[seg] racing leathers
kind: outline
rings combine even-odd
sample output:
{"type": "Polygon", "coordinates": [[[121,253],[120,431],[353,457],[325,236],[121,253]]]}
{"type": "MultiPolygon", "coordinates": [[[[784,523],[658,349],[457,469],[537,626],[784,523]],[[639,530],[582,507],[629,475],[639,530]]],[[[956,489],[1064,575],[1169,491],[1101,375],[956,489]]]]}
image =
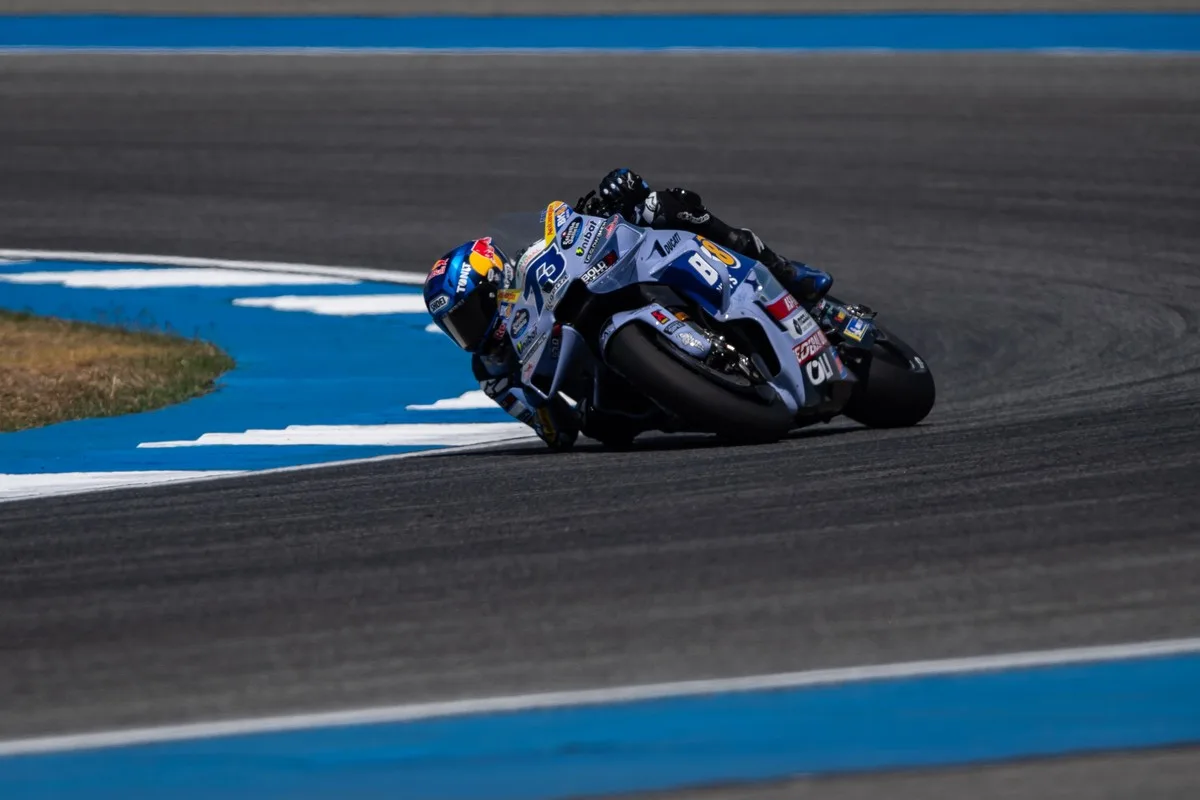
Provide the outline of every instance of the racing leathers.
{"type": "MultiPolygon", "coordinates": [[[[700,235],[764,264],[798,299],[807,304],[815,303],[827,292],[833,281],[828,274],[783,258],[769,248],[749,229],[731,227],[707,210],[697,194],[684,188],[653,192],[641,177],[627,169],[613,170],[602,180],[599,189],[579,198],[574,211],[595,216],[619,215],[632,224],[653,228],[682,230],[700,235]]],[[[559,395],[540,407],[531,403],[521,379],[519,362],[503,322],[497,327],[489,347],[473,357],[473,372],[484,392],[514,418],[529,425],[550,448],[557,450],[570,449],[582,428],[586,435],[588,417],[599,421],[602,414],[590,408],[586,398],[576,409],[559,395]]],[[[556,325],[548,347],[558,347],[560,332],[556,325]]]]}
{"type": "Polygon", "coordinates": [[[601,182],[599,189],[580,198],[574,210],[594,215],[619,214],[632,224],[659,229],[677,229],[700,235],[761,263],[799,300],[807,305],[815,303],[827,293],[833,282],[829,274],[799,262],[789,261],[772,250],[749,228],[733,228],[707,210],[698,194],[683,188],[653,191],[642,177],[627,169],[612,170],[601,182]]]}

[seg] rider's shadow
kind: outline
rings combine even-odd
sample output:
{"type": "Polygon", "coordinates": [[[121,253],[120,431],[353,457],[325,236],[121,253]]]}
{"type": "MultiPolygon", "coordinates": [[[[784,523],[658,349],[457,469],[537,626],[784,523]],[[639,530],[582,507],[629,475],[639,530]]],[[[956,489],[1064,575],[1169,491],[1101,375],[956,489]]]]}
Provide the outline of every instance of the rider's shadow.
{"type": "MultiPolygon", "coordinates": [[[[687,433],[669,434],[656,433],[640,436],[628,448],[620,449],[608,448],[594,440],[581,437],[571,452],[592,454],[609,453],[660,452],[725,448],[738,448],[769,447],[773,445],[763,445],[732,443],[710,434],[691,434],[687,433]]],[[[470,456],[508,456],[519,457],[542,456],[552,457],[560,455],[551,452],[539,441],[528,441],[514,446],[479,449],[462,453],[446,454],[459,457],[470,456]]],[[[869,431],[866,427],[855,425],[839,425],[804,428],[796,431],[781,439],[780,443],[808,440],[869,431]]]]}

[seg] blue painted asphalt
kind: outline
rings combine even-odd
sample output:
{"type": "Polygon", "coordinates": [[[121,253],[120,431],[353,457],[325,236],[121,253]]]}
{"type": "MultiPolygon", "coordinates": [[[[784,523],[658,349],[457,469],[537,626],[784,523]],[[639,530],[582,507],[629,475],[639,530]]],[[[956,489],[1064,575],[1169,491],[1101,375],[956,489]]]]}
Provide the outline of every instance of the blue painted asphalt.
{"type": "Polygon", "coordinates": [[[425,800],[532,800],[674,788],[718,782],[777,779],[792,775],[939,766],[1090,751],[1167,746],[1200,741],[1200,654],[796,688],[309,730],[0,759],[0,796],[13,799],[37,796],[106,798],[287,797],[419,797],[425,800]]]}
{"type": "MultiPolygon", "coordinates": [[[[257,469],[358,458],[423,449],[418,447],[232,446],[138,449],[141,442],[193,440],[206,433],[236,433],[251,429],[280,429],[290,425],[355,425],[460,422],[512,422],[499,408],[448,412],[407,411],[406,404],[426,404],[477,389],[466,357],[445,337],[423,331],[430,319],[424,313],[343,317],[231,305],[234,298],[307,295],[418,294],[418,288],[366,281],[347,285],[307,285],[141,289],[97,289],[0,282],[0,307],[86,321],[134,323],[169,329],[217,343],[237,361],[237,368],[220,379],[218,391],[179,405],[147,413],[66,423],[0,436],[0,473],[22,474],[91,471],[257,469]]],[[[0,273],[136,268],[147,265],[104,265],[41,261],[35,264],[0,264],[0,273]]]]}
{"type": "Polygon", "coordinates": [[[40,16],[0,17],[0,47],[220,49],[265,48],[539,49],[549,48],[654,50],[668,48],[987,50],[1081,49],[1200,52],[1200,13],[1009,13],[1005,14],[866,14],[816,15],[501,17],[492,18],[204,17],[40,16]]]}

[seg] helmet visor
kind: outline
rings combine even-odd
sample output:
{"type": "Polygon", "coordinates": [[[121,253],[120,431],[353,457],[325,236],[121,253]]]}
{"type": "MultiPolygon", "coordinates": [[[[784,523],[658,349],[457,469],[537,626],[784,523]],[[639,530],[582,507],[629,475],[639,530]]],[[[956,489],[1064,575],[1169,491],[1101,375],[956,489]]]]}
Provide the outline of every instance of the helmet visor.
{"type": "Polygon", "coordinates": [[[491,330],[497,308],[495,289],[482,287],[463,299],[441,319],[441,326],[460,348],[473,352],[477,351],[491,330]]]}

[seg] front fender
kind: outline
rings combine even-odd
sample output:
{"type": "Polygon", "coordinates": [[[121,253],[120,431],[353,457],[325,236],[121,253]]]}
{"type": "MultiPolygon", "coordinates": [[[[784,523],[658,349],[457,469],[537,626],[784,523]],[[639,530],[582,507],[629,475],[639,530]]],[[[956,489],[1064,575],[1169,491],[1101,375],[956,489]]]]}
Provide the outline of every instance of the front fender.
{"type": "Polygon", "coordinates": [[[701,359],[707,357],[711,351],[711,343],[708,338],[695,331],[686,321],[678,319],[675,314],[659,303],[653,303],[640,308],[617,313],[609,321],[602,330],[599,341],[599,349],[602,354],[606,353],[608,342],[616,331],[632,323],[639,322],[668,339],[685,353],[701,359]]]}

